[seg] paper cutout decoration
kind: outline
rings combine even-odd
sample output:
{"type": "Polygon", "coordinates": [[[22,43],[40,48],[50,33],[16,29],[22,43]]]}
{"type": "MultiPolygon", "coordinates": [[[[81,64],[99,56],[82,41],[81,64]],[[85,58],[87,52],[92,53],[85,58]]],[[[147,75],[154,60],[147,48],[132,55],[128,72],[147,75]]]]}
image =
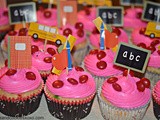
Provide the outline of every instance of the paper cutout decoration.
{"type": "Polygon", "coordinates": [[[15,24],[24,22],[26,23],[35,22],[37,21],[36,8],[35,2],[26,2],[22,3],[14,4],[9,4],[8,6],[9,16],[9,20],[10,24],[15,24]]]}
{"type": "MultiPolygon", "coordinates": [[[[103,22],[101,18],[102,17],[97,17],[97,18],[93,20],[93,22],[98,30],[100,31],[101,25],[103,22]]],[[[104,28],[106,31],[107,27],[104,23],[104,28]]]]}
{"type": "Polygon", "coordinates": [[[58,26],[59,28],[66,25],[66,24],[75,25],[75,24],[77,21],[77,2],[76,0],[72,0],[68,1],[58,0],[58,26]]]}
{"type": "Polygon", "coordinates": [[[72,70],[72,61],[71,57],[70,46],[69,41],[67,41],[66,50],[67,48],[67,53],[68,65],[68,69],[69,71],[72,70]]]}
{"type": "Polygon", "coordinates": [[[104,44],[105,36],[104,24],[102,22],[101,26],[100,35],[100,50],[104,50],[105,48],[104,44]]]}
{"type": "Polygon", "coordinates": [[[29,35],[33,37],[34,39],[38,39],[39,38],[54,42],[58,45],[64,44],[66,40],[66,37],[62,35],[58,34],[58,30],[57,27],[52,27],[36,23],[31,23],[29,27],[28,34],[29,35]]]}
{"type": "Polygon", "coordinates": [[[0,0],[0,8],[6,8],[7,7],[6,0],[0,0]]]}
{"type": "Polygon", "coordinates": [[[88,5],[92,5],[103,6],[107,5],[105,6],[112,6],[112,1],[110,0],[78,0],[78,3],[81,4],[86,3],[88,5]]]}
{"type": "MultiPolygon", "coordinates": [[[[63,61],[63,64],[60,60],[52,62],[54,67],[53,66],[52,73],[53,73],[57,74],[58,76],[61,72],[67,65],[68,66],[69,69],[70,67],[71,69],[71,63],[72,65],[71,61],[72,63],[71,59],[72,58],[68,58],[69,57],[71,56],[65,55],[65,53],[58,53],[61,54],[62,54],[62,56],[60,55],[62,57],[57,59],[65,59],[64,60],[65,61],[61,60],[63,61]],[[65,60],[67,57],[67,63],[67,64],[66,66],[66,60],[65,60]],[[69,66],[68,65],[68,59],[69,59],[70,63],[69,62],[69,66]],[[58,62],[58,64],[57,66],[57,64],[57,63],[54,62],[58,62]],[[58,66],[59,65],[60,63],[60,66],[58,66]]],[[[70,51],[71,51],[73,47],[76,40],[76,38],[74,36],[70,35],[69,35],[65,44],[64,45],[62,52],[65,50],[67,54],[66,48],[67,50],[67,47],[71,46],[70,47],[70,51]],[[68,44],[70,45],[67,45],[68,44]]],[[[54,56],[58,56],[56,53],[54,56]]],[[[53,61],[55,59],[53,56],[53,61]]],[[[70,55],[69,51],[68,52],[70,55]]]]}
{"type": "Polygon", "coordinates": [[[26,68],[30,68],[32,64],[31,57],[31,40],[30,36],[10,36],[8,39],[8,67],[11,68],[17,69],[26,68]]]}
{"type": "Polygon", "coordinates": [[[148,22],[145,32],[145,35],[147,35],[151,37],[151,38],[160,37],[160,23],[154,22],[148,22]]]}
{"type": "Polygon", "coordinates": [[[106,30],[105,31],[105,46],[108,48],[114,48],[117,44],[118,46],[118,37],[116,33],[111,33],[110,31],[106,30]]]}
{"type": "Polygon", "coordinates": [[[152,51],[139,47],[138,47],[134,45],[130,45],[126,43],[120,42],[116,55],[114,59],[114,64],[122,67],[126,68],[142,73],[144,73],[149,59],[151,52],[152,51]]]}

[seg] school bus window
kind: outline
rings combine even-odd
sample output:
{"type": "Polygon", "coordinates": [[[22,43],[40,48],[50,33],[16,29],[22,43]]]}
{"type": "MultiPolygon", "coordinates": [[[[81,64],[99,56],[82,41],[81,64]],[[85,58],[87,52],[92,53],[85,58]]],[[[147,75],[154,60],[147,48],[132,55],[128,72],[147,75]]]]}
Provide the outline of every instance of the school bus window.
{"type": "Polygon", "coordinates": [[[39,28],[37,29],[42,30],[44,29],[44,26],[43,25],[39,25],[39,28]]]}
{"type": "Polygon", "coordinates": [[[53,33],[57,32],[56,31],[56,29],[52,28],[51,28],[50,32],[53,33]]]}
{"type": "Polygon", "coordinates": [[[49,30],[50,28],[46,26],[45,25],[44,31],[49,32],[49,30]]]}
{"type": "Polygon", "coordinates": [[[159,30],[160,30],[160,25],[156,25],[156,29],[159,30]]]}

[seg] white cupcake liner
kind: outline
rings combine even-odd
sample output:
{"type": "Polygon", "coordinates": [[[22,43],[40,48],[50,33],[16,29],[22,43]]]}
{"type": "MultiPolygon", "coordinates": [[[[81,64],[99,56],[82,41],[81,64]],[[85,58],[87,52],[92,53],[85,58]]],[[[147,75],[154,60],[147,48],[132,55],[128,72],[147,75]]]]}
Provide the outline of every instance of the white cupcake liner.
{"type": "Polygon", "coordinates": [[[142,120],[144,116],[149,105],[150,101],[145,105],[140,107],[131,109],[127,109],[119,108],[115,106],[113,106],[110,104],[106,102],[102,99],[100,93],[101,95],[101,88],[99,88],[98,91],[98,101],[100,108],[101,113],[104,119],[107,120],[142,120]]]}
{"type": "Polygon", "coordinates": [[[160,74],[156,73],[146,70],[144,77],[148,78],[150,80],[151,84],[151,88],[153,88],[153,86],[157,83],[160,78],[160,74]]]}

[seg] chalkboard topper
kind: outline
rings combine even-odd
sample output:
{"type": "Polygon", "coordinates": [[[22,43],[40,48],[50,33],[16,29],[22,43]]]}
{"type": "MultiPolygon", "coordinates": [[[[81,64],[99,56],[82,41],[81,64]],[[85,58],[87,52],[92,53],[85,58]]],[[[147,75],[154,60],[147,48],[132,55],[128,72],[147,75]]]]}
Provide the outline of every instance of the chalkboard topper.
{"type": "Polygon", "coordinates": [[[149,57],[151,52],[148,50],[132,45],[131,45],[124,43],[121,42],[119,45],[116,55],[115,59],[114,60],[114,64],[118,65],[119,66],[123,67],[139,72],[144,73],[148,62],[149,57]]]}
{"type": "Polygon", "coordinates": [[[147,1],[146,1],[144,5],[144,11],[143,9],[142,19],[148,21],[153,21],[160,22],[159,15],[160,17],[160,11],[159,13],[160,9],[160,4],[158,3],[147,1]]]}
{"type": "Polygon", "coordinates": [[[120,4],[126,6],[134,5],[135,6],[143,6],[143,0],[120,0],[120,4]]]}
{"type": "Polygon", "coordinates": [[[37,20],[36,14],[36,10],[35,3],[33,2],[25,2],[27,3],[12,4],[11,4],[8,6],[9,10],[9,14],[10,24],[13,24],[25,22],[27,23],[32,22],[36,22],[37,20]]]}
{"type": "Polygon", "coordinates": [[[100,16],[104,23],[107,24],[115,26],[123,26],[123,11],[124,11],[123,7],[98,7],[97,10],[97,17],[100,16]]]}

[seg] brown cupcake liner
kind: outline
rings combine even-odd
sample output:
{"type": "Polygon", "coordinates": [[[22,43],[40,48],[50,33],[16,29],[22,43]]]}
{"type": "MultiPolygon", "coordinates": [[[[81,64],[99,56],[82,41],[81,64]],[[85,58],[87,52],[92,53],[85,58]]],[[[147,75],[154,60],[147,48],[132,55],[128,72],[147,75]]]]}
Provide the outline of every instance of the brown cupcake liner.
{"type": "Polygon", "coordinates": [[[34,112],[38,109],[41,99],[42,95],[42,93],[40,93],[36,95],[29,98],[30,99],[23,100],[25,99],[21,100],[17,100],[12,102],[12,100],[2,100],[1,98],[0,103],[0,112],[8,116],[17,117],[27,116],[28,115],[34,112]]]}
{"type": "Polygon", "coordinates": [[[80,119],[84,118],[90,113],[91,109],[94,99],[94,94],[93,96],[88,98],[87,100],[83,100],[74,102],[73,100],[72,102],[70,101],[50,99],[45,93],[46,100],[48,107],[49,112],[55,117],[62,120],[73,120],[80,119]]]}

